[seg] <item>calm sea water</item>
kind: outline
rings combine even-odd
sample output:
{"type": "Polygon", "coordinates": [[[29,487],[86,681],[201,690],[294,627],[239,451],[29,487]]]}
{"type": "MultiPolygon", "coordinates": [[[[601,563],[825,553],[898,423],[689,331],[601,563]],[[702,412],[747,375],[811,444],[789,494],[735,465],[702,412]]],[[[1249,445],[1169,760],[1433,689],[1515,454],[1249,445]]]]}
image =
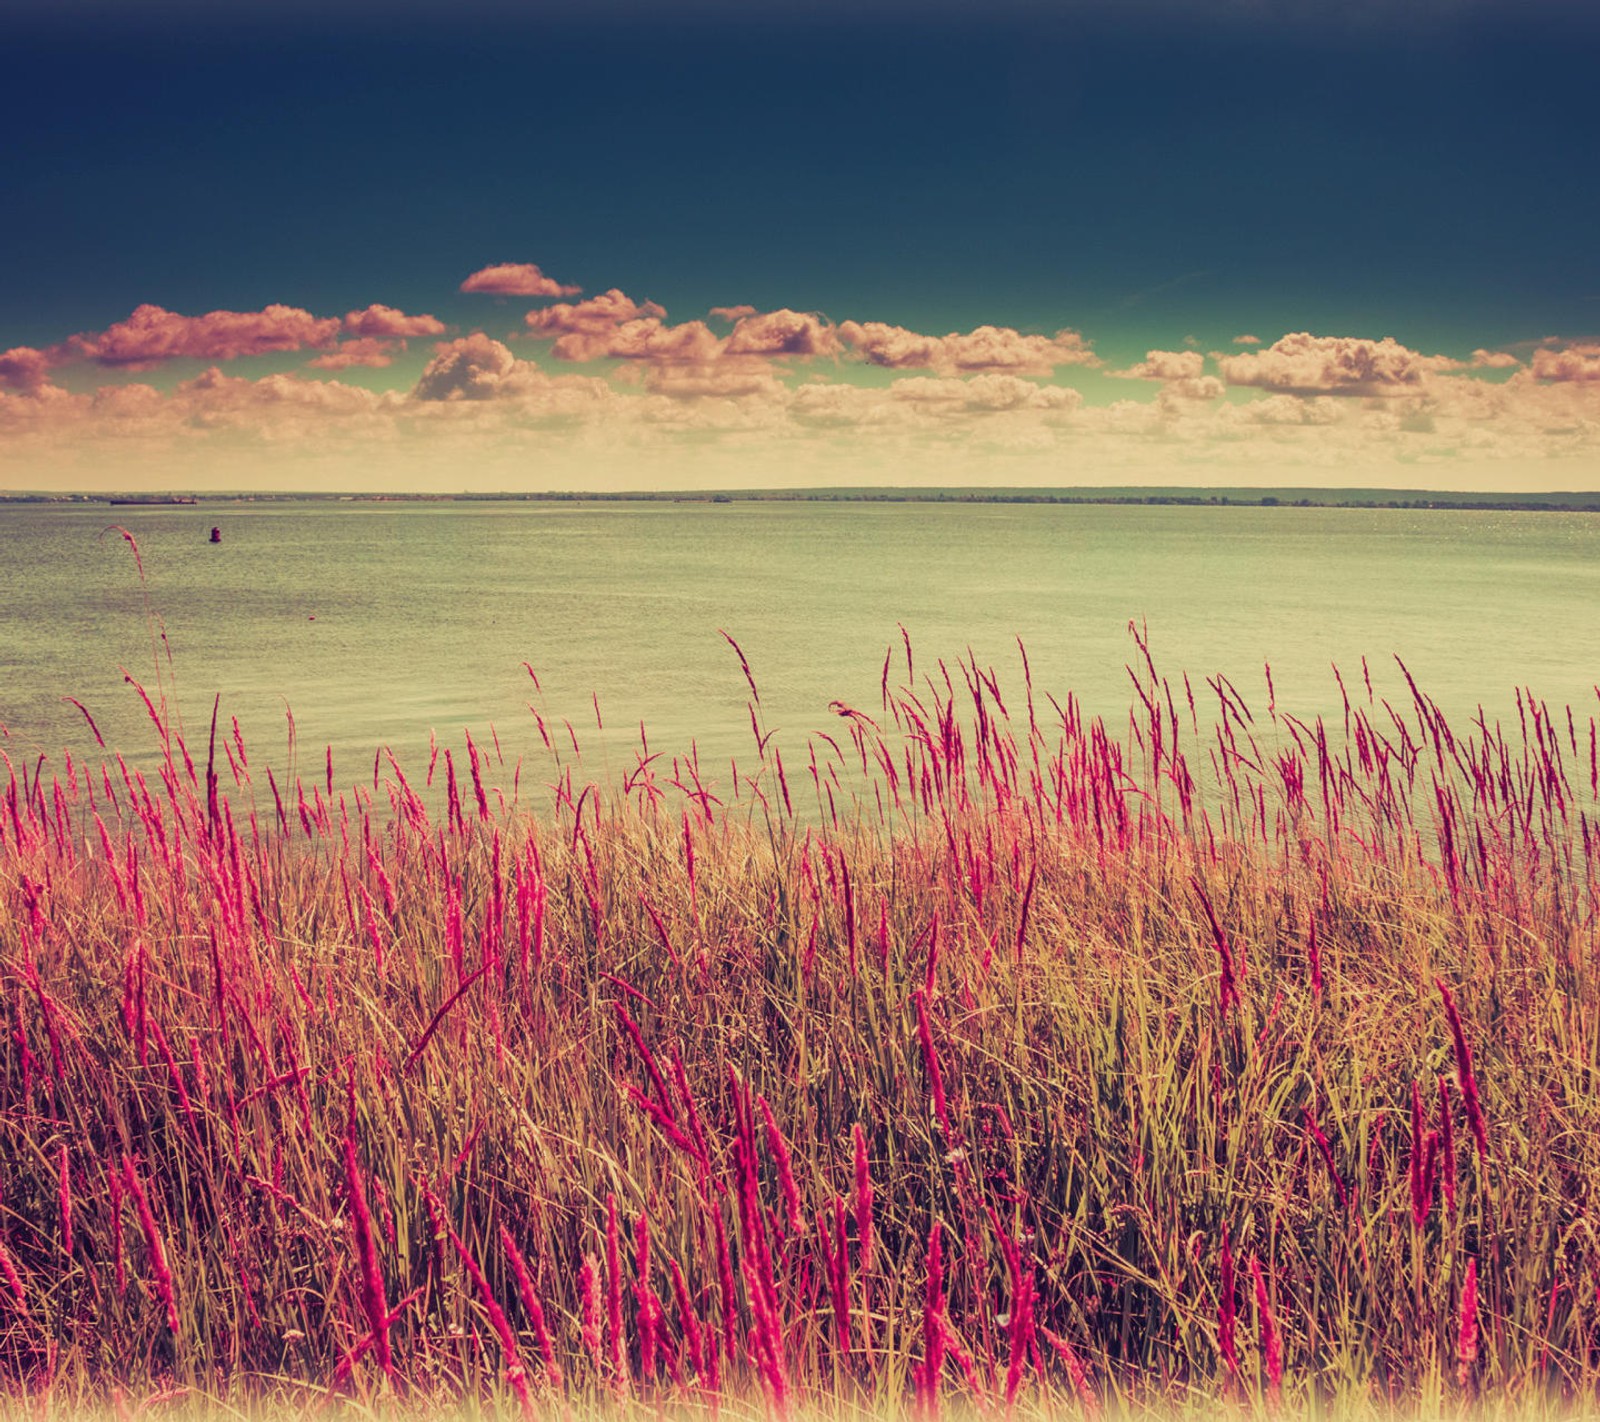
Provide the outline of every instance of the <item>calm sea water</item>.
{"type": "Polygon", "coordinates": [[[153,682],[151,615],[164,626],[189,739],[201,743],[214,694],[276,764],[286,755],[286,708],[297,721],[302,765],[318,768],[330,743],[342,778],[357,779],[382,744],[409,766],[425,764],[430,731],[459,746],[463,727],[487,743],[493,725],[508,756],[543,752],[527,705],[573,722],[591,766],[627,767],[644,721],[654,750],[683,751],[693,739],[709,764],[750,753],[746,686],[722,628],[742,643],[781,745],[802,754],[807,731],[838,728],[830,700],[876,709],[884,652],[909,630],[920,676],[969,652],[1021,693],[1017,638],[1027,646],[1036,687],[1121,720],[1129,704],[1130,619],[1147,622],[1158,667],[1169,676],[1226,674],[1247,696],[1265,703],[1264,661],[1271,661],[1279,706],[1307,715],[1339,711],[1330,662],[1358,683],[1365,655],[1381,695],[1406,696],[1393,654],[1449,712],[1510,714],[1514,686],[1591,711],[1600,669],[1600,516],[1229,507],[799,504],[384,505],[308,503],[180,508],[0,506],[0,718],[11,757],[89,742],[69,695],[90,707],[108,740],[136,752],[150,748],[149,727],[122,671],[153,682]],[[115,520],[136,534],[148,577],[142,589],[127,544],[105,528],[115,520]],[[607,729],[595,733],[595,696],[607,729]]]}

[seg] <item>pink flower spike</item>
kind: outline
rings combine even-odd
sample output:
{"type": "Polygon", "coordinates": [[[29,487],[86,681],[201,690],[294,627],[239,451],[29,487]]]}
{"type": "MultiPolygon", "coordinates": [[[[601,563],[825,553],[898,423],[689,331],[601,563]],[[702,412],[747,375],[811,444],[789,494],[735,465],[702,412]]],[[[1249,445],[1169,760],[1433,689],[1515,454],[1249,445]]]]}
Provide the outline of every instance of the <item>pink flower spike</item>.
{"type": "Polygon", "coordinates": [[[1481,1164],[1487,1168],[1489,1152],[1486,1124],[1482,1110],[1477,1083],[1473,1070],[1471,1052],[1451,992],[1442,980],[1436,978],[1435,984],[1441,995],[1452,1034],[1457,1072],[1457,1084],[1461,1092],[1481,1164]]]}
{"type": "Polygon", "coordinates": [[[865,1133],[858,1121],[853,1127],[855,1196],[855,1215],[857,1234],[857,1270],[865,1271],[870,1265],[873,1241],[874,1195],[867,1153],[865,1133]]]}
{"type": "Polygon", "coordinates": [[[361,1273],[361,1299],[369,1330],[369,1337],[384,1375],[393,1380],[394,1370],[388,1324],[388,1311],[384,1283],[362,1174],[356,1150],[356,1108],[352,1065],[347,1079],[348,1113],[344,1144],[344,1159],[346,1194],[361,1273]]]}
{"type": "Polygon", "coordinates": [[[804,1236],[806,1229],[800,1194],[793,1174],[791,1154],[767,1101],[759,1094],[756,1099],[763,1116],[770,1148],[777,1166],[780,1184],[786,1208],[786,1223],[789,1234],[794,1237],[804,1236]]]}
{"type": "Polygon", "coordinates": [[[144,1188],[137,1175],[130,1157],[124,1154],[122,1169],[123,1183],[134,1202],[149,1256],[157,1296],[164,1306],[166,1319],[170,1331],[176,1337],[180,1331],[179,1315],[176,1308],[174,1284],[167,1261],[163,1242],[144,1188]]]}
{"type": "Polygon", "coordinates": [[[70,1160],[67,1145],[63,1143],[59,1151],[58,1191],[58,1204],[63,1255],[70,1258],[73,1251],[73,1220],[70,1160]]]}
{"type": "Polygon", "coordinates": [[[585,1254],[580,1274],[581,1320],[581,1338],[597,1371],[601,1368],[603,1356],[598,1291],[598,1266],[594,1256],[585,1254]]]}
{"type": "Polygon", "coordinates": [[[502,1247],[512,1267],[518,1290],[536,1337],[545,1370],[546,1380],[551,1389],[559,1391],[562,1385],[562,1374],[554,1356],[553,1346],[544,1312],[525,1260],[503,1223],[499,1232],[502,1247]]]}
{"type": "Polygon", "coordinates": [[[1458,1383],[1464,1390],[1470,1386],[1479,1348],[1477,1309],[1478,1305],[1477,1262],[1476,1257],[1469,1259],[1460,1301],[1457,1339],[1458,1383]]]}
{"type": "Polygon", "coordinates": [[[936,1220],[930,1229],[927,1246],[924,1309],[924,1355],[918,1381],[918,1390],[924,1416],[935,1420],[939,1414],[939,1387],[945,1347],[944,1298],[940,1223],[936,1220]]]}
{"type": "Polygon", "coordinates": [[[1231,1378],[1237,1380],[1241,1368],[1236,1343],[1236,1310],[1234,1261],[1228,1228],[1224,1223],[1220,1257],[1219,1305],[1218,1318],[1218,1345],[1221,1356],[1231,1378]]]}
{"type": "Polygon", "coordinates": [[[1040,1325],[1038,1331],[1065,1365],[1085,1416],[1094,1422],[1101,1416],[1100,1400],[1094,1389],[1091,1379],[1076,1351],[1067,1339],[1040,1325]]]}
{"type": "Polygon", "coordinates": [[[1202,905],[1211,931],[1220,966],[1218,1015],[1225,1020],[1231,1008],[1238,1005],[1240,1001],[1236,963],[1230,942],[1217,917],[1209,898],[1197,878],[1193,878],[1192,886],[1202,905]]]}
{"type": "Polygon", "coordinates": [[[913,996],[916,1004],[918,1033],[935,1112],[947,1138],[954,1137],[937,1050],[933,1038],[926,996],[919,988],[913,996]]]}
{"type": "Polygon", "coordinates": [[[1439,1139],[1439,1171],[1444,1193],[1447,1213],[1454,1215],[1456,1204],[1457,1162],[1455,1149],[1453,1123],[1448,1081],[1446,1077],[1439,1077],[1439,1104],[1440,1116],[1439,1139]]]}
{"type": "Polygon", "coordinates": [[[623,1337],[622,1289],[618,1215],[614,1193],[607,1194],[606,1263],[607,1272],[606,1297],[608,1336],[608,1351],[614,1385],[620,1388],[627,1386],[627,1363],[623,1337]]]}
{"type": "Polygon", "coordinates": [[[1283,1361],[1282,1342],[1273,1314],[1267,1287],[1257,1257],[1252,1253],[1250,1260],[1250,1268],[1253,1280],[1261,1347],[1266,1367],[1269,1403],[1275,1407],[1281,1400],[1281,1388],[1283,1373],[1283,1361]]]}

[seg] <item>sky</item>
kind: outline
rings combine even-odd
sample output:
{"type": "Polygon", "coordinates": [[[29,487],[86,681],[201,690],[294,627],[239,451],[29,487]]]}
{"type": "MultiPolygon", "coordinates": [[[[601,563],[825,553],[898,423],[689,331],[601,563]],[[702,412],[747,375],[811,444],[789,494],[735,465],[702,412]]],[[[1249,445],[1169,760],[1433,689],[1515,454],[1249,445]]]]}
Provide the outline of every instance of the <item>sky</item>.
{"type": "Polygon", "coordinates": [[[1209,0],[545,0],[140,0],[11,0],[0,70],[0,490],[592,490],[806,486],[1339,485],[1520,491],[1600,489],[1600,110],[1593,101],[1600,7],[1561,0],[1209,0]]]}

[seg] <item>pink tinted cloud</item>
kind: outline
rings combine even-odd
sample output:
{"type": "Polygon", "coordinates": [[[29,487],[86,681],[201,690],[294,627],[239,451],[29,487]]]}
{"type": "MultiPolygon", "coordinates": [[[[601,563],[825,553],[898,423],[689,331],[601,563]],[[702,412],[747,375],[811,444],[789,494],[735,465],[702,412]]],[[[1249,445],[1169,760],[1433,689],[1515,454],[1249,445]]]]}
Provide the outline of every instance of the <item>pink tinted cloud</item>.
{"type": "Polygon", "coordinates": [[[1145,360],[1125,370],[1110,373],[1120,377],[1164,381],[1196,380],[1203,374],[1205,357],[1198,351],[1184,351],[1180,352],[1153,350],[1147,352],[1145,360]]]}
{"type": "Polygon", "coordinates": [[[394,350],[403,347],[403,341],[379,339],[368,335],[343,342],[334,349],[309,361],[309,367],[325,370],[335,370],[357,367],[380,368],[392,364],[394,350]]]}
{"type": "Polygon", "coordinates": [[[1070,411],[1082,404],[1081,392],[1063,387],[1042,385],[1009,374],[987,373],[970,378],[914,377],[894,381],[887,392],[890,398],[953,413],[989,413],[1022,410],[1070,411]]]}
{"type": "Polygon", "coordinates": [[[1259,337],[1249,333],[1239,335],[1233,338],[1233,344],[1245,346],[1258,346],[1262,343],[1259,337]]]}
{"type": "Polygon", "coordinates": [[[785,389],[766,360],[721,357],[705,362],[655,364],[646,369],[645,388],[652,393],[681,400],[702,398],[735,399],[757,396],[779,397],[785,389]]]}
{"type": "Polygon", "coordinates": [[[82,422],[82,413],[87,401],[45,381],[24,393],[10,394],[0,391],[0,434],[14,436],[41,434],[70,433],[82,422]]]}
{"type": "Polygon", "coordinates": [[[339,416],[368,413],[380,407],[389,396],[333,381],[308,380],[292,374],[274,374],[255,379],[230,375],[213,366],[192,379],[178,384],[171,397],[175,404],[209,412],[280,407],[339,416]]]}
{"type": "Polygon", "coordinates": [[[1533,353],[1531,369],[1533,375],[1537,380],[1555,382],[1585,382],[1600,381],[1600,343],[1576,343],[1560,349],[1540,348],[1533,353]]]}
{"type": "Polygon", "coordinates": [[[428,401],[486,400],[496,398],[521,365],[508,347],[480,332],[436,345],[436,354],[426,365],[412,392],[417,399],[428,401]]]}
{"type": "Polygon", "coordinates": [[[425,314],[410,316],[394,308],[380,304],[373,304],[363,310],[347,312],[341,323],[346,334],[364,338],[399,339],[443,336],[446,332],[446,326],[434,316],[425,314]]]}
{"type": "Polygon", "coordinates": [[[845,321],[836,328],[839,338],[870,364],[892,369],[930,369],[943,374],[1006,373],[1017,375],[1048,375],[1061,366],[1099,363],[1079,333],[1064,329],[1052,337],[1023,334],[1014,329],[983,325],[970,332],[935,337],[885,323],[845,321]]]}
{"type": "Polygon", "coordinates": [[[786,392],[788,413],[797,427],[822,429],[856,427],[930,432],[937,429],[940,438],[962,437],[962,431],[982,432],[985,438],[997,436],[1004,427],[1017,431],[1058,427],[1069,423],[1083,404],[1080,391],[1007,374],[990,372],[970,377],[918,376],[896,379],[884,388],[858,386],[840,381],[811,381],[786,392]]]}
{"type": "Polygon", "coordinates": [[[723,343],[704,322],[694,321],[670,326],[656,317],[628,322],[601,336],[570,335],[558,340],[552,348],[552,354],[562,360],[590,360],[602,357],[634,361],[663,362],[702,362],[714,360],[721,354],[723,343]]]}
{"type": "Polygon", "coordinates": [[[1475,369],[1517,369],[1521,367],[1521,361],[1515,356],[1507,352],[1489,350],[1481,348],[1473,350],[1470,365],[1475,369]]]}
{"type": "Polygon", "coordinates": [[[619,289],[613,288],[578,303],[561,303],[528,312],[523,319],[531,334],[543,337],[558,337],[570,334],[601,335],[624,323],[646,319],[665,320],[666,309],[651,301],[635,302],[619,289]]]}
{"type": "Polygon", "coordinates": [[[608,358],[632,361],[700,363],[718,358],[725,343],[702,321],[667,325],[665,309],[655,302],[636,302],[617,289],[613,289],[577,304],[562,303],[526,314],[525,325],[533,335],[555,338],[550,354],[563,361],[588,361],[608,358]]]}
{"type": "Polygon", "coordinates": [[[343,324],[336,318],[317,318],[304,310],[274,303],[256,312],[215,311],[191,318],[149,303],[137,307],[130,317],[96,334],[77,334],[48,353],[54,363],[80,358],[107,367],[141,370],[178,358],[225,360],[246,356],[332,346],[343,324]]]}
{"type": "Polygon", "coordinates": [[[1198,375],[1166,380],[1157,398],[1170,405],[1174,402],[1199,401],[1210,401],[1226,395],[1226,385],[1218,377],[1210,375],[1198,375]]]}
{"type": "Polygon", "coordinates": [[[29,347],[15,347],[0,353],[0,387],[22,390],[36,390],[46,383],[52,362],[45,351],[29,347]]]}
{"type": "Polygon", "coordinates": [[[1297,393],[1370,396],[1400,394],[1415,389],[1428,374],[1461,368],[1462,363],[1441,355],[1427,356],[1402,345],[1389,336],[1380,340],[1352,337],[1324,337],[1302,332],[1288,334],[1263,351],[1217,356],[1222,375],[1230,384],[1297,393]]]}
{"type": "Polygon", "coordinates": [[[488,266],[469,275],[461,284],[459,290],[464,292],[544,298],[576,295],[581,292],[581,286],[564,285],[545,275],[537,265],[529,263],[501,263],[488,266]]]}
{"type": "MultiPolygon", "coordinates": [[[[715,308],[711,315],[736,321],[731,335],[719,338],[703,320],[668,324],[665,309],[652,301],[637,302],[615,288],[581,303],[561,303],[528,313],[524,319],[530,334],[555,340],[551,352],[556,359],[568,361],[611,359],[659,364],[704,364],[722,359],[745,360],[791,356],[804,358],[837,354],[842,349],[833,327],[818,315],[785,309],[762,313],[748,307],[715,308]]],[[[748,372],[729,379],[749,380],[748,372]]]]}
{"type": "Polygon", "coordinates": [[[766,313],[757,313],[745,308],[747,313],[739,318],[725,346],[728,356],[801,357],[833,356],[841,353],[842,347],[834,328],[822,318],[812,313],[801,313],[785,308],[766,313]]]}

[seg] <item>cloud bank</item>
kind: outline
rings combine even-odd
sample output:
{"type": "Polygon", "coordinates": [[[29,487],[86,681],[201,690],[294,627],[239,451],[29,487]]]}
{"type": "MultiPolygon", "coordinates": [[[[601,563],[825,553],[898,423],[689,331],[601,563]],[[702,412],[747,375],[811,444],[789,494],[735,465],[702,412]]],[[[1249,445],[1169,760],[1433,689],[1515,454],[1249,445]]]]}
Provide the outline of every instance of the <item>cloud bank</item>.
{"type": "Polygon", "coordinates": [[[967,483],[1250,482],[1396,482],[1501,479],[1506,487],[1590,484],[1600,446],[1600,342],[1546,338],[1500,350],[1484,344],[1461,356],[1412,348],[1387,335],[1292,332],[1272,340],[1219,336],[1229,349],[1154,348],[1132,363],[1109,364],[1081,330],[1055,323],[1033,332],[994,322],[937,335],[861,313],[840,318],[792,306],[719,305],[675,321],[661,303],[611,287],[585,298],[532,263],[501,263],[472,273],[461,291],[526,297],[539,304],[494,324],[464,324],[378,302],[326,317],[291,303],[184,315],[149,302],[100,329],[0,352],[0,453],[9,487],[66,487],[146,469],[150,479],[204,482],[219,466],[267,484],[311,476],[355,487],[470,477],[504,487],[790,482],[967,483]]]}

